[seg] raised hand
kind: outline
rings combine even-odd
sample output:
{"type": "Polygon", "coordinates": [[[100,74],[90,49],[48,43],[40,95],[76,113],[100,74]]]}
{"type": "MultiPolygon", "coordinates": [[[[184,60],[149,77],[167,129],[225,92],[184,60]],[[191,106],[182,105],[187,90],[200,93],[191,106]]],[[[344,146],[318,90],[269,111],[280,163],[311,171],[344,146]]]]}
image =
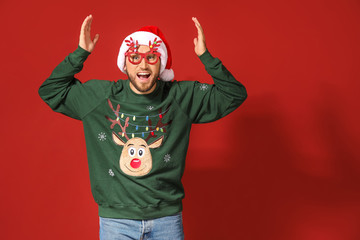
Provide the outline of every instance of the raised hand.
{"type": "Polygon", "coordinates": [[[194,42],[195,48],[194,47],[195,52],[197,55],[198,56],[202,55],[206,50],[206,46],[204,33],[202,28],[197,18],[193,17],[192,19],[195,24],[196,27],[198,31],[198,35],[197,38],[194,38],[194,42]]]}
{"type": "Polygon", "coordinates": [[[91,31],[91,24],[93,19],[92,15],[90,15],[86,17],[82,24],[80,33],[79,42],[79,46],[85,50],[89,52],[92,52],[94,49],[97,42],[99,38],[99,34],[96,34],[93,40],[92,41],[90,33],[91,31]]]}

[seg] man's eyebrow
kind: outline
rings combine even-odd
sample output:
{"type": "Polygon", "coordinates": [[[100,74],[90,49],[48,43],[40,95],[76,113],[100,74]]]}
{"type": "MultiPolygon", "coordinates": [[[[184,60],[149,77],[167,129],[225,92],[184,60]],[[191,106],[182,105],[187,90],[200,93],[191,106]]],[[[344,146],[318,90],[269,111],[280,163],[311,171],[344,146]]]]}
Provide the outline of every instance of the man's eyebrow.
{"type": "Polygon", "coordinates": [[[135,144],[130,144],[126,146],[131,146],[135,144]]]}
{"type": "Polygon", "coordinates": [[[139,145],[145,147],[146,149],[146,146],[144,145],[139,145]]]}

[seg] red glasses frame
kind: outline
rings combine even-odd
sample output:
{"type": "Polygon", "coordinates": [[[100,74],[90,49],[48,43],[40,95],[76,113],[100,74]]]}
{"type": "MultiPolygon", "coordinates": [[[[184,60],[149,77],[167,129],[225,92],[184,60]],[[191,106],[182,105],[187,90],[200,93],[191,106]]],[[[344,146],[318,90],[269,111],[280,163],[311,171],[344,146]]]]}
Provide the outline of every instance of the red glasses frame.
{"type": "Polygon", "coordinates": [[[146,53],[134,52],[127,52],[126,51],[125,56],[127,56],[129,61],[130,62],[135,65],[137,65],[141,63],[142,59],[146,59],[144,60],[149,64],[153,65],[157,63],[158,62],[161,55],[159,52],[153,52],[151,51],[146,53]],[[154,54],[158,57],[157,58],[155,62],[151,63],[148,61],[147,56],[150,54],[154,54]],[[135,62],[131,60],[131,55],[133,54],[137,54],[141,56],[141,60],[140,58],[139,62],[135,62]]]}

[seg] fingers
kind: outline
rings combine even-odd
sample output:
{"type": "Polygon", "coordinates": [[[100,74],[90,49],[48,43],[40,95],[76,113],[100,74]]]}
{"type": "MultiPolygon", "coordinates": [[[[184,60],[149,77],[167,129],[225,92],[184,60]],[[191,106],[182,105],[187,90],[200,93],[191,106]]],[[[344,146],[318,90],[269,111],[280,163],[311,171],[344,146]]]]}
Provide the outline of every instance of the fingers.
{"type": "Polygon", "coordinates": [[[83,22],[81,28],[81,33],[82,35],[85,31],[85,30],[87,23],[88,17],[86,17],[83,22]]]}
{"type": "Polygon", "coordinates": [[[89,31],[91,31],[91,26],[93,19],[92,15],[89,15],[89,18],[87,26],[87,31],[91,32],[89,31]]]}
{"type": "Polygon", "coordinates": [[[204,40],[204,33],[202,28],[199,22],[196,17],[192,17],[193,22],[194,22],[196,27],[198,31],[198,36],[199,40],[204,40]]]}
{"type": "Polygon", "coordinates": [[[91,27],[93,19],[92,15],[90,13],[84,20],[82,24],[81,29],[79,41],[79,46],[88,51],[91,52],[93,51],[95,46],[99,39],[99,34],[96,34],[93,40],[91,38],[91,27]]]}
{"type": "Polygon", "coordinates": [[[96,44],[99,39],[99,34],[96,34],[93,41],[94,45],[96,45],[96,44]]]}
{"type": "Polygon", "coordinates": [[[195,25],[197,28],[201,28],[201,26],[199,22],[196,17],[192,17],[193,22],[194,20],[195,25]]]}
{"type": "Polygon", "coordinates": [[[91,25],[93,18],[91,14],[85,18],[82,24],[81,29],[81,33],[84,34],[87,32],[90,32],[91,28],[91,25]]]}
{"type": "Polygon", "coordinates": [[[197,38],[194,38],[194,44],[196,47],[197,43],[197,38]]]}
{"type": "Polygon", "coordinates": [[[195,24],[196,27],[198,31],[198,36],[194,38],[194,42],[195,48],[194,47],[195,53],[199,56],[201,56],[206,50],[206,45],[204,33],[202,28],[197,18],[193,17],[192,19],[195,24]]]}

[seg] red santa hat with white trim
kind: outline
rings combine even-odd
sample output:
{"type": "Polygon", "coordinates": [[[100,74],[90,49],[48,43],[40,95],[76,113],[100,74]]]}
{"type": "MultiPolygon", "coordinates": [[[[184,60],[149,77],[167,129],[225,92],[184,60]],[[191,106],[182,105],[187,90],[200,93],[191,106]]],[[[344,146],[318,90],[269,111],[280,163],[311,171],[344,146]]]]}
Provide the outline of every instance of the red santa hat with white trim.
{"type": "Polygon", "coordinates": [[[135,49],[141,45],[145,45],[151,48],[158,48],[155,50],[161,54],[160,59],[161,64],[160,68],[160,72],[159,76],[161,81],[170,81],[174,79],[174,73],[171,67],[172,61],[171,52],[168,44],[164,36],[158,27],[154,26],[146,26],[141,28],[135,32],[127,36],[123,41],[121,45],[117,61],[117,64],[120,70],[126,74],[126,71],[124,70],[125,62],[125,54],[130,48],[135,49]]]}

